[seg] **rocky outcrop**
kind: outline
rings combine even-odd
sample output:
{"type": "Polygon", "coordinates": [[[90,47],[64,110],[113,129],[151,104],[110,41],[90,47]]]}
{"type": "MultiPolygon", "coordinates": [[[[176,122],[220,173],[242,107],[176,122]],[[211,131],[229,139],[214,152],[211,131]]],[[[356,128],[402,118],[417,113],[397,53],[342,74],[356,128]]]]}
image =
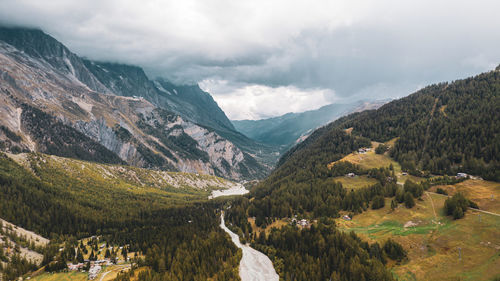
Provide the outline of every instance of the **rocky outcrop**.
{"type": "Polygon", "coordinates": [[[141,155],[137,150],[133,143],[129,142],[125,142],[118,137],[113,129],[107,126],[104,119],[97,120],[93,120],[89,122],[78,121],[72,124],[76,129],[92,139],[98,142],[108,149],[116,154],[123,160],[132,165],[141,167],[145,165],[144,160],[141,155]]]}

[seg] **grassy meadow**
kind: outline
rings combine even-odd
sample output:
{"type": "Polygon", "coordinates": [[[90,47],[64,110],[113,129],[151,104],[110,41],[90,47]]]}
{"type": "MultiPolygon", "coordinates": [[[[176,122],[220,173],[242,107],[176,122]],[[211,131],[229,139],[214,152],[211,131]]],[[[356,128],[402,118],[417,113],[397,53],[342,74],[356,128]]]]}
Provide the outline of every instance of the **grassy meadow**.
{"type": "MultiPolygon", "coordinates": [[[[346,231],[352,231],[369,240],[382,243],[389,238],[393,239],[402,244],[408,252],[408,261],[398,264],[391,265],[394,276],[401,280],[489,280],[500,275],[500,217],[475,211],[469,210],[463,219],[455,220],[443,215],[443,207],[446,196],[435,194],[428,192],[423,195],[421,200],[416,200],[417,205],[410,210],[401,205],[393,211],[390,210],[390,200],[386,198],[386,206],[378,210],[369,210],[354,217],[352,221],[337,219],[338,227],[346,231]],[[459,259],[459,247],[462,255],[459,259]]],[[[499,185],[488,181],[485,185],[490,187],[492,192],[498,192],[499,185]]],[[[500,209],[492,210],[500,213],[500,209]]],[[[477,202],[481,208],[481,203],[477,202]]]]}

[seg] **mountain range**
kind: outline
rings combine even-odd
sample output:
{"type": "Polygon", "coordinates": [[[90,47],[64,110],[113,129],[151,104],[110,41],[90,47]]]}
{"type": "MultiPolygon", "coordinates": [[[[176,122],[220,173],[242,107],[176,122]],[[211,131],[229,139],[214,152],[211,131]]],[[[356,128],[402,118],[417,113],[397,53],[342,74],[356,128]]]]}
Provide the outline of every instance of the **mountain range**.
{"type": "Polygon", "coordinates": [[[260,178],[267,174],[276,159],[273,146],[260,144],[238,132],[211,96],[196,85],[176,85],[162,78],[151,80],[140,67],[114,63],[94,61],[79,57],[57,40],[40,30],[35,29],[2,27],[0,31],[0,96],[2,103],[0,110],[1,122],[0,144],[4,150],[13,152],[24,151],[33,151],[105,163],[122,163],[147,168],[209,174],[237,180],[260,178]]]}

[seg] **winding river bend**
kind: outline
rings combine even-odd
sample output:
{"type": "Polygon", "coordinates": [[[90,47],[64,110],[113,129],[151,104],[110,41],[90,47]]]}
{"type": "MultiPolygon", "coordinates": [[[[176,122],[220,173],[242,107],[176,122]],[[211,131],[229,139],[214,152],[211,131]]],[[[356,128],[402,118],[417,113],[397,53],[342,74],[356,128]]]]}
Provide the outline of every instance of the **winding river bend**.
{"type": "Polygon", "coordinates": [[[224,218],[224,214],[222,212],[221,217],[221,222],[220,227],[229,234],[233,242],[238,248],[242,249],[242,258],[240,262],[239,271],[240,277],[242,281],[278,281],[279,277],[274,268],[271,261],[267,256],[260,252],[250,247],[250,246],[241,244],[238,235],[234,233],[225,226],[224,218]]]}

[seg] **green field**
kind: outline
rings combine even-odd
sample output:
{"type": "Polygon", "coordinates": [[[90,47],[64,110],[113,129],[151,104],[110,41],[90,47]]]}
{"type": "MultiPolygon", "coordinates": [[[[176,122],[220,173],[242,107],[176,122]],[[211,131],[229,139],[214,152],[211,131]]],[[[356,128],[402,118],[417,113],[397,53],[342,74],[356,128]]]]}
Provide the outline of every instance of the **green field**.
{"type": "Polygon", "coordinates": [[[390,199],[386,200],[386,207],[378,210],[369,210],[354,217],[352,221],[337,220],[339,227],[346,231],[354,231],[364,238],[373,241],[383,242],[387,239],[391,238],[402,244],[408,252],[409,261],[398,264],[391,265],[393,274],[400,280],[489,280],[500,275],[500,216],[496,216],[482,213],[479,220],[479,212],[473,211],[468,211],[463,219],[454,220],[443,215],[443,205],[446,197],[437,194],[427,193],[422,196],[422,201],[416,200],[417,205],[413,209],[408,209],[401,205],[394,211],[390,211],[390,199]],[[459,247],[462,256],[459,261],[459,247]]]}
{"type": "Polygon", "coordinates": [[[377,180],[373,178],[370,178],[364,175],[361,176],[349,177],[347,177],[343,176],[334,178],[334,181],[342,183],[343,187],[347,189],[354,189],[371,186],[377,183],[377,180]]]}
{"type": "Polygon", "coordinates": [[[29,280],[38,281],[84,281],[88,280],[88,275],[87,273],[77,272],[63,272],[61,273],[44,273],[38,276],[32,278],[29,280]]]}

